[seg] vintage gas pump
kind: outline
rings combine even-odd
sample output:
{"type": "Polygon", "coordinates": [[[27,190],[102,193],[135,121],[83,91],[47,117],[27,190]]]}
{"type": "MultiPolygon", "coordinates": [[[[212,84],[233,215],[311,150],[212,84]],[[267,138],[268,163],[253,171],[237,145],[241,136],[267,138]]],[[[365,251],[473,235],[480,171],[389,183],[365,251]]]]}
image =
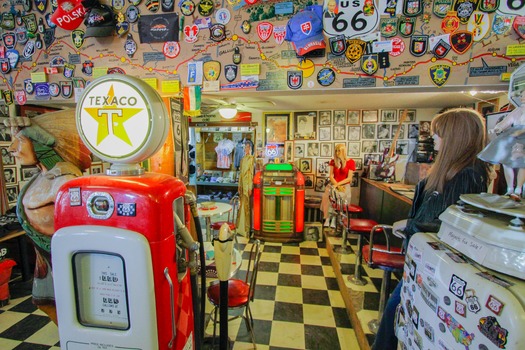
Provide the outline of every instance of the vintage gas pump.
{"type": "Polygon", "coordinates": [[[93,175],[75,179],[62,186],[56,198],[55,223],[56,232],[52,241],[52,255],[54,282],[61,347],[69,350],[110,349],[141,349],[146,350],[177,349],[193,349],[195,344],[194,317],[189,265],[194,265],[197,246],[186,229],[191,218],[190,208],[185,201],[186,189],[182,181],[169,175],[146,173],[138,163],[155,154],[164,142],[169,128],[169,117],[161,97],[150,86],[140,79],[122,75],[108,75],[95,80],[86,89],[77,106],[77,129],[86,146],[98,157],[112,164],[105,175],[93,175]]]}

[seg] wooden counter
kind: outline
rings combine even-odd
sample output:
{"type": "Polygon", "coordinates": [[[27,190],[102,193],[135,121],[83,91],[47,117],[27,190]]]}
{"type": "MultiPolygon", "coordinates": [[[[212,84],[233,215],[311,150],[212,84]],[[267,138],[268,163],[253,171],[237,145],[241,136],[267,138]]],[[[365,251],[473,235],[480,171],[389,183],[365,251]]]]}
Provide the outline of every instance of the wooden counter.
{"type": "Polygon", "coordinates": [[[392,187],[401,189],[405,189],[408,191],[413,190],[415,186],[411,185],[406,185],[399,183],[388,183],[381,181],[372,180],[361,177],[360,201],[360,205],[363,209],[362,217],[374,220],[381,224],[391,225],[396,221],[406,219],[409,213],[412,203],[412,199],[392,190],[392,187]]]}

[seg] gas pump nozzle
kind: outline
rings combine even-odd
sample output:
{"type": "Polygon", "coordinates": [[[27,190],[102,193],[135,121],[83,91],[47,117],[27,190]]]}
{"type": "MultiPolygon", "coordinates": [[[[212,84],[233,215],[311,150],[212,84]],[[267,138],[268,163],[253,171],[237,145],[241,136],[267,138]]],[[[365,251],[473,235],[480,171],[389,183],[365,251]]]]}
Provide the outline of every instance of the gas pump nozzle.
{"type": "Polygon", "coordinates": [[[177,214],[175,211],[174,214],[175,231],[182,239],[183,247],[190,251],[189,258],[190,256],[189,266],[192,273],[194,273],[197,271],[196,254],[195,254],[199,249],[199,244],[193,240],[189,231],[177,214]]]}

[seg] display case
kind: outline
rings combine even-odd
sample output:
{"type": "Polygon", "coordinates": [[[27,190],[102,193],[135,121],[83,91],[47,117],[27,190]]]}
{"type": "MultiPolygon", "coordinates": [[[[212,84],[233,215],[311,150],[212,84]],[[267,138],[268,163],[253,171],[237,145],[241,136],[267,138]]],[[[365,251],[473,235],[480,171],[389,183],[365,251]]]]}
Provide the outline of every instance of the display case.
{"type": "Polygon", "coordinates": [[[305,198],[304,177],[302,173],[294,168],[291,164],[267,164],[262,171],[257,172],[254,178],[253,203],[254,213],[254,237],[263,240],[275,242],[298,242],[303,240],[304,220],[304,202],[305,198]]]}
{"type": "Polygon", "coordinates": [[[223,127],[194,127],[190,133],[193,137],[192,143],[195,147],[195,173],[190,175],[190,185],[196,186],[197,197],[198,201],[206,201],[210,200],[228,202],[237,193],[240,161],[242,157],[236,158],[239,152],[244,152],[242,146],[244,142],[250,142],[254,143],[256,135],[255,127],[249,126],[223,127]],[[225,147],[221,153],[218,149],[221,145],[225,147]],[[222,156],[222,163],[218,158],[222,156]]]}

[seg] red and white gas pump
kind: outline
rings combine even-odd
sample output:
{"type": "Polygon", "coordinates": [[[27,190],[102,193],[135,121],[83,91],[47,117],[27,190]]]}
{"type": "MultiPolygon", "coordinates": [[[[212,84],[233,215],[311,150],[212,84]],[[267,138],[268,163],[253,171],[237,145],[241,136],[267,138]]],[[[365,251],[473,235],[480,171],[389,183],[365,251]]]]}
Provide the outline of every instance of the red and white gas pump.
{"type": "Polygon", "coordinates": [[[87,147],[102,160],[112,163],[106,175],[85,176],[66,183],[60,190],[56,198],[55,221],[56,232],[52,240],[52,255],[54,282],[61,348],[71,350],[108,349],[112,348],[153,350],[172,349],[193,349],[195,345],[194,317],[189,265],[196,263],[193,259],[197,245],[193,241],[184,226],[188,227],[191,216],[189,205],[185,201],[186,188],[180,180],[168,175],[146,173],[138,164],[158,151],[164,142],[169,128],[169,117],[161,97],[150,86],[140,79],[122,75],[109,75],[97,79],[88,85],[77,106],[77,129],[87,147]]]}

